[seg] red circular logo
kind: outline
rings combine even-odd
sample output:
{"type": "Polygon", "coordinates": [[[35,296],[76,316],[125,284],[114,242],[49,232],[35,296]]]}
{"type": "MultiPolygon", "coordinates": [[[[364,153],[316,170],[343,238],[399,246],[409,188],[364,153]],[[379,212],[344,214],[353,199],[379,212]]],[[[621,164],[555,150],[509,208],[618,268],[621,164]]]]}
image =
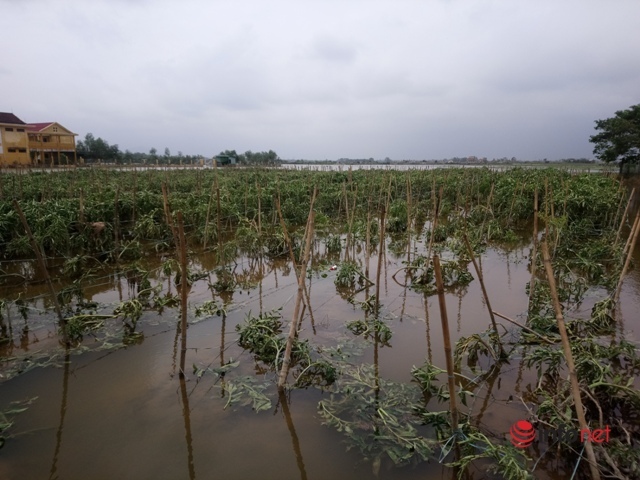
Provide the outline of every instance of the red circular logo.
{"type": "Polygon", "coordinates": [[[511,441],[514,446],[518,448],[525,448],[531,445],[534,440],[536,436],[536,432],[533,426],[529,421],[523,420],[519,420],[512,425],[510,429],[511,441]]]}

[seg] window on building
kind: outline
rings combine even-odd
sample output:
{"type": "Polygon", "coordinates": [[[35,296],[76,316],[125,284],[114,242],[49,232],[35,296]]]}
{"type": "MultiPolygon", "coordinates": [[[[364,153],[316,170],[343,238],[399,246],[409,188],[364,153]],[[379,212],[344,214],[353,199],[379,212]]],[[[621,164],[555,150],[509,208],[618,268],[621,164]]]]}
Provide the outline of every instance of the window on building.
{"type": "Polygon", "coordinates": [[[21,153],[26,153],[26,148],[20,148],[17,150],[21,153]]]}
{"type": "Polygon", "coordinates": [[[18,127],[17,132],[25,132],[25,129],[21,128],[19,128],[18,127]]]}
{"type": "Polygon", "coordinates": [[[58,128],[57,127],[53,127],[53,132],[58,132],[58,128]]]}
{"type": "Polygon", "coordinates": [[[8,151],[10,153],[15,153],[17,152],[17,148],[9,148],[8,151]]]}
{"type": "Polygon", "coordinates": [[[6,129],[5,127],[5,131],[13,131],[15,130],[11,127],[7,127],[6,129]]]}

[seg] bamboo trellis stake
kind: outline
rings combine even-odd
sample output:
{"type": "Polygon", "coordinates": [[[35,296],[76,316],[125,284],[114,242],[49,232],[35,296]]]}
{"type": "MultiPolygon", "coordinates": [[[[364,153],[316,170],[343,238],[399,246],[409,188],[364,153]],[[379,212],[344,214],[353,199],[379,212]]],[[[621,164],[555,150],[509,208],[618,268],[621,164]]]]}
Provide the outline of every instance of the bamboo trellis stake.
{"type": "Polygon", "coordinates": [[[119,236],[120,238],[119,229],[119,213],[118,208],[120,188],[119,185],[116,189],[114,205],[114,242],[116,251],[120,250],[119,249],[119,236]]]}
{"type": "Polygon", "coordinates": [[[626,222],[627,216],[635,191],[635,187],[634,187],[631,192],[624,211],[619,227],[617,231],[616,238],[614,244],[617,245],[620,236],[623,228],[626,222]]]}
{"type": "Polygon", "coordinates": [[[282,367],[279,374],[278,383],[278,390],[283,391],[285,386],[286,380],[290,366],[293,342],[297,334],[300,309],[302,303],[303,293],[306,291],[305,284],[307,265],[309,259],[309,255],[314,229],[314,218],[313,205],[315,198],[315,192],[314,190],[307,223],[308,234],[306,240],[300,274],[298,277],[298,287],[295,304],[284,354],[282,367]]]}
{"type": "Polygon", "coordinates": [[[24,214],[17,200],[13,199],[13,203],[14,207],[18,214],[28,237],[41,269],[49,290],[63,333],[65,344],[69,345],[66,321],[62,314],[62,313],[50,276],[47,269],[46,261],[34,237],[24,214]]]}
{"type": "Polygon", "coordinates": [[[622,257],[626,257],[628,253],[630,245],[632,241],[633,237],[633,233],[636,229],[638,224],[640,221],[640,217],[636,216],[629,235],[626,242],[622,252],[622,257]]]}
{"type": "Polygon", "coordinates": [[[621,290],[624,277],[628,269],[635,247],[637,240],[638,235],[640,231],[640,212],[638,212],[634,224],[634,228],[630,234],[631,240],[622,271],[618,282],[616,288],[613,299],[615,303],[618,301],[621,290]]]}
{"type": "Polygon", "coordinates": [[[437,292],[440,310],[443,336],[446,365],[447,370],[451,421],[452,432],[457,432],[458,428],[458,423],[459,417],[457,405],[455,388],[454,365],[451,344],[445,297],[440,262],[438,255],[434,255],[433,259],[437,292]]]}
{"type": "Polygon", "coordinates": [[[376,276],[376,291],[375,314],[377,318],[379,312],[380,296],[380,277],[382,268],[383,256],[384,255],[383,251],[385,248],[385,219],[386,211],[384,205],[381,210],[380,217],[379,239],[378,264],[376,276]]]}
{"type": "Polygon", "coordinates": [[[177,245],[181,269],[181,278],[180,282],[181,292],[181,322],[180,326],[181,336],[180,375],[181,379],[184,377],[187,343],[187,307],[189,286],[187,264],[187,260],[186,241],[184,231],[182,212],[177,213],[178,224],[179,244],[177,245]]]}
{"type": "Polygon", "coordinates": [[[488,309],[491,322],[499,347],[499,357],[503,359],[507,357],[503,347],[497,325],[486,288],[484,282],[482,272],[479,268],[475,258],[473,250],[465,233],[463,235],[463,239],[479,280],[486,305],[488,309]]]}
{"type": "Polygon", "coordinates": [[[534,214],[533,237],[533,242],[531,258],[531,277],[529,285],[529,291],[528,306],[527,311],[530,311],[535,285],[536,275],[537,255],[538,231],[538,190],[536,186],[534,197],[534,214]]]}
{"type": "Polygon", "coordinates": [[[211,190],[207,210],[205,222],[204,235],[203,246],[203,250],[206,250],[208,239],[208,234],[210,219],[211,206],[212,204],[214,193],[215,184],[213,182],[211,185],[211,190]]]}
{"type": "Polygon", "coordinates": [[[171,216],[170,205],[169,207],[167,186],[166,182],[162,182],[163,203],[165,216],[165,220],[171,231],[174,240],[174,244],[177,246],[179,245],[178,238],[178,234],[171,216]]]}
{"type": "MultiPolygon", "coordinates": [[[[572,395],[574,402],[577,416],[581,431],[589,429],[585,416],[584,409],[581,398],[580,388],[573,357],[559,299],[557,292],[555,279],[546,238],[542,243],[543,259],[548,280],[558,329],[562,340],[562,344],[569,373],[572,395]]],[[[600,480],[600,474],[598,470],[596,457],[592,445],[590,441],[585,441],[584,446],[587,456],[592,480],[600,480]]]]}

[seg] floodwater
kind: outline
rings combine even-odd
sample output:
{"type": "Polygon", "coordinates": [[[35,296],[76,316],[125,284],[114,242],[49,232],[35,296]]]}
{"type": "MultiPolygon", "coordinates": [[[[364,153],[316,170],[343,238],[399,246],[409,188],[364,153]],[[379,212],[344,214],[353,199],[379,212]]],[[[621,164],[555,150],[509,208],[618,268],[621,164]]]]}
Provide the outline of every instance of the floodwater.
{"type": "MultiPolygon", "coordinates": [[[[438,462],[438,452],[430,462],[396,468],[387,458],[377,471],[355,448],[348,450],[344,434],[322,424],[317,403],[331,395],[319,388],[294,389],[281,399],[274,386],[275,374],[258,367],[251,354],[238,346],[236,327],[248,315],[281,308],[286,330],[293,311],[297,281],[288,261],[240,258],[230,265],[240,286],[231,294],[220,297],[229,311],[226,317],[195,318],[194,308],[213,298],[206,279],[194,283],[189,296],[189,318],[186,380],[179,379],[178,309],[145,312],[136,329],[142,335],[117,348],[124,338],[120,320],[106,320],[106,335],[85,336],[82,349],[63,350],[58,341],[45,286],[5,285],[0,291],[0,298],[26,297],[29,310],[28,331],[15,308],[11,313],[13,342],[0,351],[2,357],[16,359],[2,364],[0,411],[8,410],[11,402],[33,399],[25,412],[13,416],[12,436],[0,451],[0,478],[10,480],[50,478],[63,479],[250,479],[453,479],[453,471],[438,462]],[[237,361],[240,365],[225,378],[250,375],[260,382],[271,382],[266,392],[272,401],[271,409],[256,413],[248,406],[232,402],[222,387],[226,380],[206,373],[198,379],[191,367],[211,368],[237,361]],[[26,372],[8,379],[18,365],[26,372]],[[32,368],[38,362],[47,365],[32,368]]],[[[301,335],[314,345],[328,347],[348,341],[360,342],[362,353],[349,361],[378,365],[380,378],[409,384],[411,366],[421,366],[426,359],[444,369],[445,364],[438,298],[405,288],[403,272],[392,278],[406,259],[406,250],[395,254],[387,247],[380,284],[381,315],[394,333],[388,345],[377,345],[354,336],[344,325],[349,321],[365,318],[362,310],[346,300],[347,294],[336,287],[330,265],[341,260],[326,253],[323,241],[317,240],[314,247],[315,268],[310,279],[311,312],[305,312],[301,335]]],[[[481,381],[468,405],[476,425],[493,440],[504,441],[512,424],[527,414],[519,398],[535,380],[535,373],[525,371],[517,353],[501,370],[481,381]]],[[[493,310],[520,321],[527,302],[525,286],[529,279],[527,241],[515,245],[487,249],[480,260],[493,310]]],[[[466,287],[447,290],[446,303],[452,340],[487,330],[490,320],[477,279],[466,287]]],[[[102,269],[84,288],[84,296],[103,305],[106,311],[135,294],[125,275],[102,269]]],[[[638,326],[640,274],[634,269],[625,281],[620,304],[624,328],[633,335],[638,326]]],[[[145,263],[151,279],[176,293],[175,285],[161,273],[159,258],[145,263]]],[[[569,478],[560,466],[539,462],[536,478],[569,478]]],[[[193,256],[191,268],[210,273],[216,266],[212,253],[193,256]]],[[[586,315],[602,291],[591,291],[575,316],[586,315]]],[[[378,256],[370,257],[369,277],[375,279],[378,256]]],[[[355,299],[363,301],[376,290],[358,292],[355,299]]],[[[471,372],[463,363],[462,374],[472,377],[481,372],[471,372]]],[[[25,273],[30,265],[18,264],[13,267],[25,273]]],[[[478,470],[474,478],[493,478],[478,470]]],[[[424,252],[424,244],[417,242],[414,248],[424,252]]],[[[433,405],[434,409],[447,410],[446,405],[433,405]]],[[[515,327],[500,321],[511,332],[515,327]]]]}

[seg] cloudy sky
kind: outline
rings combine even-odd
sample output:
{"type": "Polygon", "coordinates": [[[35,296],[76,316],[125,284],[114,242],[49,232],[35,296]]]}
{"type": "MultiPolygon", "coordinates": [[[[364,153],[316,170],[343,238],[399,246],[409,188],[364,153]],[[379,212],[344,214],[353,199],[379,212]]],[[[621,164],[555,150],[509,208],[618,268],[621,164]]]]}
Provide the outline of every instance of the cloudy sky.
{"type": "Polygon", "coordinates": [[[179,0],[0,0],[0,28],[3,44],[0,60],[0,111],[12,112],[27,122],[57,121],[83,138],[88,131],[125,150],[148,152],[150,148],[210,156],[226,149],[261,151],[273,149],[284,159],[323,159],[352,158],[433,159],[469,155],[526,159],[592,157],[593,121],[640,102],[640,0],[629,0],[179,0]]]}

